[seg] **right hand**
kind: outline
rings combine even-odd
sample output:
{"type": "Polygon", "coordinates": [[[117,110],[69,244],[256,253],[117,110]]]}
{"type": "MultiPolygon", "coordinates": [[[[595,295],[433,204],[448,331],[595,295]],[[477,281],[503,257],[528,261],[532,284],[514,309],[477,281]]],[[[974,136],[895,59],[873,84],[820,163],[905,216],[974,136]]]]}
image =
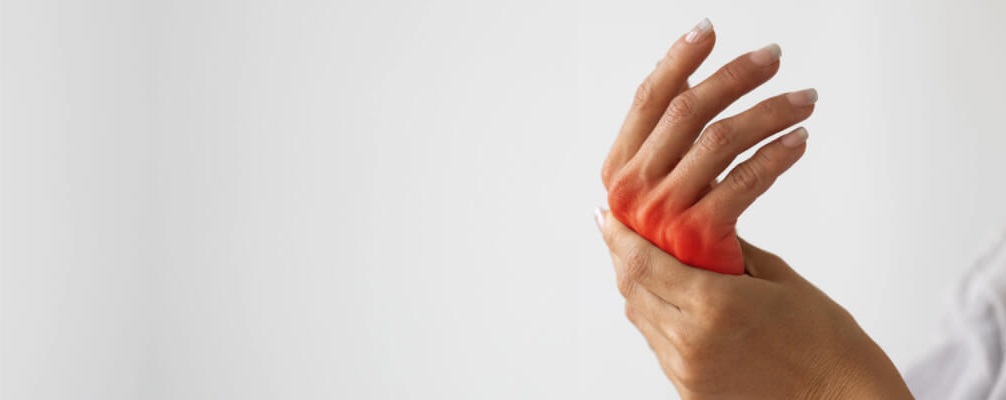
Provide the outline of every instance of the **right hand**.
{"type": "Polygon", "coordinates": [[[739,276],[720,274],[690,267],[662,251],[605,212],[601,212],[598,222],[614,262],[619,290],[626,299],[625,311],[628,318],[645,337],[668,378],[672,381],[683,399],[912,399],[911,394],[895,367],[880,348],[858,325],[848,312],[799,275],[777,256],[741,241],[742,251],[748,266],[748,274],[739,276]]]}

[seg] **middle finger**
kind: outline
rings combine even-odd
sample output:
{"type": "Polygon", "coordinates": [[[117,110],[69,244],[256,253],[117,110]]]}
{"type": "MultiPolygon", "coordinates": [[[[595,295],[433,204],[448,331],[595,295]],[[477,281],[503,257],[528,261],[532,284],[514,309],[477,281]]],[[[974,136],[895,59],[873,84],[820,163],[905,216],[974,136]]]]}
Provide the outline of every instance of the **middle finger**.
{"type": "Polygon", "coordinates": [[[645,177],[655,180],[661,179],[670,172],[690,147],[704,126],[713,118],[740,97],[770,79],[778,70],[781,51],[778,45],[772,44],[763,48],[736,58],[697,86],[678,95],[671,102],[652,133],[643,144],[638,154],[630,163],[635,163],[645,177]]]}
{"type": "Polygon", "coordinates": [[[813,89],[807,89],[770,98],[737,115],[711,124],[664,181],[658,186],[658,191],[674,190],[673,197],[682,204],[694,204],[708,187],[708,182],[722,173],[739,154],[772,135],[810,117],[814,110],[813,106],[817,99],[817,92],[813,89]]]}

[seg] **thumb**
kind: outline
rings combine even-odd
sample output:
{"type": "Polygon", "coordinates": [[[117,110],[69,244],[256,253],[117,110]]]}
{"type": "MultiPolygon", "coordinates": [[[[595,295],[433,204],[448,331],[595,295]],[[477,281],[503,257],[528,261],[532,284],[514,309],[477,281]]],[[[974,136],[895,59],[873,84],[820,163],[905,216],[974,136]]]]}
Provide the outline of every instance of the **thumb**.
{"type": "Polygon", "coordinates": [[[738,240],[744,257],[746,273],[756,278],[772,281],[783,281],[797,275],[782,258],[772,253],[751,244],[738,236],[738,240]]]}

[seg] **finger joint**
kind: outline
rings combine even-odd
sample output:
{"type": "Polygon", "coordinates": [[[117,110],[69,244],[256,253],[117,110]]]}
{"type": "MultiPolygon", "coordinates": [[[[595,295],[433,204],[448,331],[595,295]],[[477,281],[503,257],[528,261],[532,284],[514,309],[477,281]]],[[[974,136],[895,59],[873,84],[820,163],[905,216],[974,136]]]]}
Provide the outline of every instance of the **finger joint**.
{"type": "Polygon", "coordinates": [[[668,106],[665,112],[665,118],[670,121],[674,121],[689,118],[694,115],[697,101],[697,99],[693,91],[689,90],[680,94],[673,99],[668,106]]]}
{"type": "Polygon", "coordinates": [[[700,139],[699,143],[705,151],[712,153],[720,152],[726,150],[730,145],[733,132],[733,127],[729,120],[722,120],[708,126],[700,139]]]}

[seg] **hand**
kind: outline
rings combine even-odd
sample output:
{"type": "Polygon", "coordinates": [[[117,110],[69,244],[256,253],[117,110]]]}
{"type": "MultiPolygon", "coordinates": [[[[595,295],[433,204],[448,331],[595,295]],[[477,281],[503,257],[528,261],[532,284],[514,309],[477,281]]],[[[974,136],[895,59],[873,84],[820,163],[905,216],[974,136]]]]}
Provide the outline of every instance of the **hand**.
{"type": "Polygon", "coordinates": [[[614,261],[619,290],[626,299],[626,316],[642,333],[657,356],[665,374],[677,388],[683,399],[911,399],[911,394],[894,365],[845,310],[795,272],[780,258],[740,240],[749,275],[724,275],[689,267],[657,248],[602,210],[597,220],[614,261]]]}
{"type": "Polygon", "coordinates": [[[800,128],[762,147],[753,157],[734,168],[720,185],[715,179],[742,152],[775,133],[806,119],[812,114],[817,95],[813,89],[780,95],[766,100],[746,111],[706,126],[713,118],[741,96],[770,79],[779,69],[780,47],[772,45],[737,58],[692,89],[687,87],[687,79],[714,48],[715,35],[709,22],[705,20],[675,43],[655,69],[639,87],[636,97],[602,170],[602,179],[608,191],[609,207],[616,218],[686,264],[727,274],[743,274],[745,265],[734,225],[741,213],[805,152],[807,131],[800,128]]]}

